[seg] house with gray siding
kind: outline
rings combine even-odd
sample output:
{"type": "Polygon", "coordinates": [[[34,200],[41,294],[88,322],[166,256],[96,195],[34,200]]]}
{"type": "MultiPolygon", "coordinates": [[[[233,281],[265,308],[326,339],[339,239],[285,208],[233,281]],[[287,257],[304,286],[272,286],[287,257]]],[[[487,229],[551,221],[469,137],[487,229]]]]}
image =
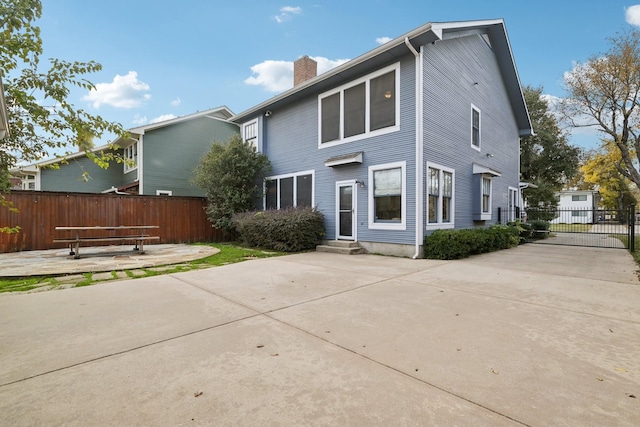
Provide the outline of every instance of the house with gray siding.
{"type": "Polygon", "coordinates": [[[519,177],[519,156],[520,138],[533,132],[504,22],[491,20],[426,24],[317,77],[314,61],[306,56],[294,64],[294,88],[230,118],[240,126],[243,138],[269,157],[273,170],[265,182],[264,209],[278,209],[290,206],[313,206],[324,214],[327,239],[355,242],[371,252],[413,257],[422,256],[424,237],[435,230],[487,227],[512,214],[520,202],[519,177]]]}
{"type": "MultiPolygon", "coordinates": [[[[14,175],[21,176],[23,189],[28,190],[94,193],[119,192],[139,195],[191,196],[203,197],[204,193],[190,182],[194,170],[202,156],[210,150],[213,141],[225,141],[239,132],[239,126],[227,120],[234,114],[225,106],[216,108],[156,123],[130,129],[128,139],[120,138],[114,141],[119,155],[128,160],[123,163],[112,162],[107,169],[100,168],[85,152],[75,153],[65,157],[65,162],[61,163],[59,158],[22,167],[13,171],[14,175]],[[56,163],[55,169],[50,167],[56,163]]],[[[94,149],[94,151],[109,150],[108,145],[94,149]]]]}

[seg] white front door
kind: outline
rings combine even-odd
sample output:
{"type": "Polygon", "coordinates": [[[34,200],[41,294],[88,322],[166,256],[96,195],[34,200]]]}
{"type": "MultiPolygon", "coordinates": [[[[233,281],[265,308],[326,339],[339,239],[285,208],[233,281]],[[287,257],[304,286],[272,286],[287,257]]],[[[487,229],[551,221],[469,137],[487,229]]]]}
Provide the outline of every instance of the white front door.
{"type": "Polygon", "coordinates": [[[336,239],[341,240],[356,240],[356,184],[354,181],[336,182],[336,239]]]}

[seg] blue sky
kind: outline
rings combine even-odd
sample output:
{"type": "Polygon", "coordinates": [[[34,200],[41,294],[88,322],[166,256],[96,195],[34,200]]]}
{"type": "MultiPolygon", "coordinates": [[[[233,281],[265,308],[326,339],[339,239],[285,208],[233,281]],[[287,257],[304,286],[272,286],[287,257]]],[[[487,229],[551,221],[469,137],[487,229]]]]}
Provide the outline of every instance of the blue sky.
{"type": "MultiPolygon", "coordinates": [[[[83,61],[94,60],[102,64],[104,70],[88,77],[98,88],[96,92],[75,91],[71,101],[77,106],[129,128],[225,105],[237,114],[292,86],[292,62],[301,56],[308,55],[319,60],[319,72],[369,51],[388,38],[394,38],[428,22],[475,20],[504,18],[522,85],[543,86],[545,95],[560,98],[564,96],[563,77],[576,64],[608,49],[607,38],[640,22],[640,0],[490,0],[406,1],[398,0],[342,1],[326,0],[298,1],[246,0],[224,1],[182,0],[178,2],[162,2],[147,0],[112,0],[108,2],[88,2],[84,0],[43,0],[43,15],[39,23],[44,43],[44,57],[83,61]]],[[[598,144],[594,131],[573,132],[571,143],[589,148],[598,144]]]]}

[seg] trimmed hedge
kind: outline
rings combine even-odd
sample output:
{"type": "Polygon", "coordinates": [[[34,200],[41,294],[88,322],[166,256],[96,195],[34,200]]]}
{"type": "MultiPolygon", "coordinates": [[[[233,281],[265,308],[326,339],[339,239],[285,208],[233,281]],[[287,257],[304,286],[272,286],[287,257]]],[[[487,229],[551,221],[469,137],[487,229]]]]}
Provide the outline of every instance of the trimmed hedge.
{"type": "Polygon", "coordinates": [[[518,245],[520,240],[518,228],[514,226],[494,225],[488,228],[461,229],[459,230],[437,230],[424,238],[424,248],[425,258],[432,259],[441,259],[445,260],[466,258],[472,255],[484,253],[514,247],[518,245]]]}
{"type": "Polygon", "coordinates": [[[238,233],[239,239],[244,245],[267,248],[287,252],[295,252],[312,249],[318,245],[325,234],[324,227],[324,216],[315,209],[306,207],[240,213],[233,216],[232,221],[238,233]]]}

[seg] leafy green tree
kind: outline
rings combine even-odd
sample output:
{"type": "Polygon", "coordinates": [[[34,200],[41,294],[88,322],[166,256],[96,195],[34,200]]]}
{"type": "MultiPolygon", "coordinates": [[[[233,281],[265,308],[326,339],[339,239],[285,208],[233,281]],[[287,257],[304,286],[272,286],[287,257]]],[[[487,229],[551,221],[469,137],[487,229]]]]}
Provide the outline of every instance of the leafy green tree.
{"type": "Polygon", "coordinates": [[[604,135],[604,139],[609,139],[620,154],[620,161],[615,163],[615,168],[638,187],[640,187],[640,37],[640,31],[629,30],[609,39],[610,46],[607,52],[593,56],[586,63],[577,65],[565,78],[568,94],[563,105],[564,114],[573,121],[574,126],[593,126],[604,135]]]}
{"type": "Polygon", "coordinates": [[[542,96],[543,88],[527,86],[523,90],[535,135],[522,138],[521,143],[520,165],[522,181],[535,184],[538,188],[529,188],[524,192],[524,196],[530,206],[541,206],[545,207],[556,206],[557,200],[554,193],[560,190],[578,172],[580,149],[568,143],[566,134],[559,128],[556,118],[549,110],[548,103],[542,96]]]}
{"type": "MultiPolygon", "coordinates": [[[[85,62],[73,62],[52,58],[42,62],[43,44],[36,21],[42,16],[42,5],[40,0],[0,0],[0,76],[4,83],[8,114],[9,136],[0,141],[0,191],[8,190],[8,170],[20,162],[32,162],[66,150],[86,150],[92,148],[93,138],[100,138],[105,134],[126,135],[120,124],[110,122],[74,106],[69,99],[72,88],[91,90],[95,86],[83,76],[101,70],[101,65],[93,61],[85,62]]],[[[99,165],[106,168],[110,160],[122,161],[110,150],[108,153],[87,153],[99,165]]]]}
{"type": "Polygon", "coordinates": [[[235,230],[232,220],[233,214],[249,211],[256,208],[256,200],[262,196],[262,183],[266,173],[270,170],[270,163],[266,155],[257,152],[253,146],[248,143],[242,141],[240,135],[234,135],[226,142],[214,142],[209,152],[204,155],[195,171],[194,184],[204,191],[208,199],[208,204],[206,210],[210,221],[215,227],[234,234],[235,230]]]}

